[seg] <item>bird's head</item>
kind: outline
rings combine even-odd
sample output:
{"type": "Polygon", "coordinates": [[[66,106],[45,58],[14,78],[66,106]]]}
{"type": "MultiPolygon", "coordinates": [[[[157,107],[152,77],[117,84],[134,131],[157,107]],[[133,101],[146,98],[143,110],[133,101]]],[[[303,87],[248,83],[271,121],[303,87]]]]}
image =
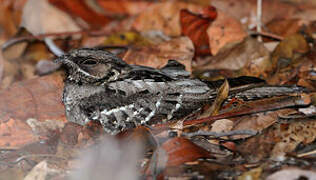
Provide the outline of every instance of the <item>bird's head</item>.
{"type": "Polygon", "coordinates": [[[81,49],[77,49],[73,50],[66,54],[56,59],[55,62],[61,64],[65,67],[67,74],[67,80],[72,81],[78,83],[86,84],[103,83],[111,82],[116,80],[120,78],[122,74],[129,70],[131,67],[121,59],[109,52],[104,50],[100,50],[87,48],[83,48],[81,49]]]}

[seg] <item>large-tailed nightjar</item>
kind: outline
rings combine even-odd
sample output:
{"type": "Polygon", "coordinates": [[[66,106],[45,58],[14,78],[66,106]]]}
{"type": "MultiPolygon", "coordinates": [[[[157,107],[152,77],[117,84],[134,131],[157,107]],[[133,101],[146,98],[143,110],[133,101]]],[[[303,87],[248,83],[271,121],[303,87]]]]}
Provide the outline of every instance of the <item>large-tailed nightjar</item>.
{"type": "MultiPolygon", "coordinates": [[[[56,62],[63,64],[65,67],[67,75],[65,82],[63,97],[63,101],[66,111],[66,116],[68,120],[82,125],[90,121],[100,121],[105,131],[111,134],[116,134],[122,130],[144,124],[152,124],[164,121],[176,120],[184,117],[193,112],[198,110],[206,104],[212,102],[216,96],[217,89],[223,81],[217,81],[211,82],[198,79],[190,78],[190,74],[186,71],[183,65],[174,60],[170,60],[166,66],[160,69],[156,69],[148,67],[135,65],[130,65],[108,51],[84,48],[74,50],[58,58],[56,62]]],[[[236,97],[248,100],[250,99],[301,91],[299,87],[263,86],[257,85],[253,89],[249,82],[262,85],[263,81],[256,78],[245,77],[241,77],[236,79],[229,79],[231,88],[230,97],[236,97]]]]}

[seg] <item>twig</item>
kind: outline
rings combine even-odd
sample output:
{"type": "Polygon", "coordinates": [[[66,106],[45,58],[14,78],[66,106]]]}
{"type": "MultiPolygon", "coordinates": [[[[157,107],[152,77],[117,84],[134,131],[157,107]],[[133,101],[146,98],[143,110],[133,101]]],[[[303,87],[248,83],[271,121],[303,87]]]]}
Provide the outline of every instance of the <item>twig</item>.
{"type": "Polygon", "coordinates": [[[30,41],[39,39],[40,40],[49,37],[58,37],[63,36],[80,35],[88,34],[92,36],[100,36],[107,35],[111,32],[110,31],[98,30],[89,30],[91,31],[85,30],[81,30],[83,31],[64,32],[56,33],[49,33],[37,35],[36,36],[32,35],[25,36],[21,37],[13,38],[9,40],[6,42],[1,46],[2,50],[4,50],[9,47],[17,43],[25,41],[30,41]]]}
{"type": "Polygon", "coordinates": [[[4,50],[9,47],[17,43],[25,41],[30,41],[39,39],[43,39],[47,37],[53,37],[64,36],[68,36],[80,34],[85,34],[89,32],[85,31],[77,31],[75,32],[70,32],[52,33],[42,34],[34,36],[34,35],[23,36],[21,37],[13,38],[7,41],[1,46],[2,50],[4,50]]]}
{"type": "Polygon", "coordinates": [[[314,150],[312,151],[300,154],[299,154],[296,156],[300,158],[303,157],[308,156],[316,154],[316,150],[314,150]]]}
{"type": "Polygon", "coordinates": [[[272,33],[261,31],[263,32],[258,33],[260,32],[250,31],[249,30],[249,34],[252,35],[258,35],[270,38],[281,41],[285,38],[283,37],[272,33]]]}
{"type": "Polygon", "coordinates": [[[213,137],[217,138],[225,136],[243,135],[248,135],[253,136],[258,134],[258,132],[253,130],[232,130],[234,131],[224,132],[220,132],[204,131],[199,131],[191,133],[183,133],[181,134],[188,137],[199,136],[215,136],[213,137]]]}
{"type": "Polygon", "coordinates": [[[45,40],[44,41],[46,45],[52,53],[58,57],[62,56],[65,52],[58,47],[51,38],[47,37],[43,39],[45,40]]]}
{"type": "MultiPolygon", "coordinates": [[[[257,18],[256,16],[257,31],[259,33],[261,33],[261,29],[262,23],[261,24],[262,11],[262,0],[257,0],[257,18]]],[[[258,39],[259,40],[257,41],[262,42],[262,38],[259,34],[258,39]]]]}
{"type": "Polygon", "coordinates": [[[10,162],[7,163],[10,164],[16,164],[22,161],[23,160],[27,160],[29,158],[35,157],[54,158],[58,159],[67,160],[67,159],[63,157],[50,154],[32,154],[30,155],[25,155],[18,158],[14,161],[10,162]]]}

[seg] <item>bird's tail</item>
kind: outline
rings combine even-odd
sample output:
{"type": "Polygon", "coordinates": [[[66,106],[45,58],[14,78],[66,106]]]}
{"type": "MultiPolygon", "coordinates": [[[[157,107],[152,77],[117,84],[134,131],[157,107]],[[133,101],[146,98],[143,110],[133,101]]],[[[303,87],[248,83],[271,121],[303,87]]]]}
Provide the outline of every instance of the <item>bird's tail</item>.
{"type": "MultiPolygon", "coordinates": [[[[263,80],[255,77],[245,76],[240,76],[242,77],[233,78],[229,78],[227,79],[230,86],[229,98],[235,97],[243,100],[246,101],[259,99],[272,97],[277,96],[284,96],[292,94],[297,94],[307,92],[309,91],[305,88],[297,86],[279,85],[269,85],[263,80]]],[[[214,89],[218,89],[224,82],[224,80],[218,80],[216,81],[204,81],[210,88],[214,89]]]]}

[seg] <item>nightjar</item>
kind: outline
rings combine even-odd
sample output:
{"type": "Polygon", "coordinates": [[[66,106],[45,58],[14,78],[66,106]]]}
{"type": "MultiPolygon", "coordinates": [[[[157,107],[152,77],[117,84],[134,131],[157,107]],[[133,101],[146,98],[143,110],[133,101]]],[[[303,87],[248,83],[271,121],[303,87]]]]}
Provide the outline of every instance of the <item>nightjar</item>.
{"type": "MultiPolygon", "coordinates": [[[[91,120],[100,121],[105,131],[111,134],[116,134],[122,130],[144,124],[153,124],[165,121],[174,120],[184,117],[199,109],[216,98],[216,92],[218,88],[223,82],[222,80],[210,82],[197,79],[190,78],[190,74],[186,71],[183,65],[174,60],[170,60],[166,66],[160,69],[156,69],[148,67],[128,64],[121,59],[109,52],[102,50],[84,48],[74,50],[56,59],[55,62],[60,63],[65,67],[67,75],[65,82],[63,97],[63,102],[65,106],[66,116],[68,120],[83,125],[91,120]]],[[[264,81],[257,78],[247,77],[241,77],[233,79],[229,79],[231,89],[230,93],[230,97],[237,97],[246,100],[303,91],[300,87],[271,86],[263,85],[264,81]]]]}

